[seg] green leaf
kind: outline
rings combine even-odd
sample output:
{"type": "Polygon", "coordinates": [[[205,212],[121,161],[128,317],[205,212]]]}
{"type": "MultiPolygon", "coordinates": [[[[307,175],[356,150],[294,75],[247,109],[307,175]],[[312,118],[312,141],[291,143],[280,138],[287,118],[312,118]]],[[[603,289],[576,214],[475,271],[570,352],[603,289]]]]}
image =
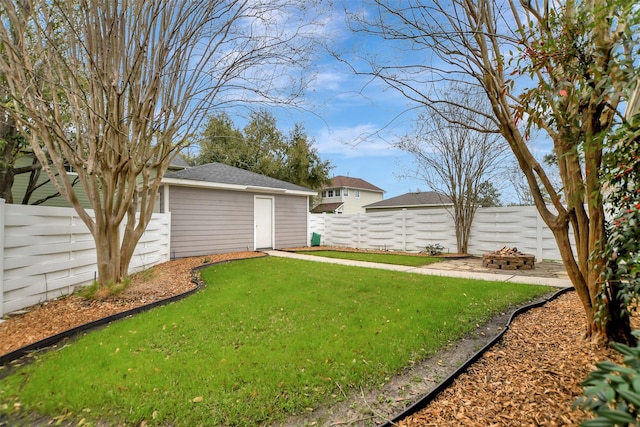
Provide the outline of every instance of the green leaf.
{"type": "Polygon", "coordinates": [[[617,389],[618,394],[623,397],[626,401],[632,404],[637,408],[640,409],[640,394],[637,393],[632,391],[619,389],[618,391],[617,389]]]}
{"type": "Polygon", "coordinates": [[[602,408],[597,411],[599,416],[604,417],[608,419],[617,424],[630,424],[636,423],[637,420],[626,412],[622,412],[617,410],[613,410],[608,408],[602,408]]]}
{"type": "Polygon", "coordinates": [[[593,419],[582,422],[581,425],[583,427],[614,427],[615,425],[613,422],[608,419],[600,417],[593,419]]]}

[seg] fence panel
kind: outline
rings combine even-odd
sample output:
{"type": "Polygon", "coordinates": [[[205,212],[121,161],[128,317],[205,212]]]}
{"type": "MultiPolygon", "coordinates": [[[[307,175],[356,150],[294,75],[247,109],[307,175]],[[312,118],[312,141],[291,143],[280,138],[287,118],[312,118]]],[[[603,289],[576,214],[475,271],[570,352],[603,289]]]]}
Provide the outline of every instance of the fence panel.
{"type": "MultiPolygon", "coordinates": [[[[310,231],[322,233],[324,245],[370,249],[402,250],[413,252],[423,251],[430,243],[443,245],[445,253],[455,253],[457,248],[453,218],[448,210],[443,208],[391,211],[352,215],[310,214],[310,231]]],[[[471,228],[468,253],[478,255],[496,250],[504,246],[515,247],[522,252],[534,254],[537,260],[561,260],[560,254],[552,233],[543,221],[534,206],[513,206],[515,207],[478,208],[471,228]]]]}
{"type": "Polygon", "coordinates": [[[449,212],[442,207],[437,209],[428,209],[407,211],[407,250],[419,252],[425,250],[428,245],[439,244],[444,248],[442,252],[449,253],[456,253],[456,245],[455,229],[453,220],[449,212]]]}
{"type": "Polygon", "coordinates": [[[402,250],[403,244],[403,236],[402,231],[403,223],[402,212],[381,212],[373,214],[358,215],[360,230],[360,248],[391,250],[402,250]]]}
{"type": "MultiPolygon", "coordinates": [[[[4,221],[3,234],[4,243],[0,248],[4,251],[2,255],[3,264],[0,294],[0,315],[70,293],[75,287],[88,284],[95,279],[97,273],[96,252],[93,237],[73,208],[14,205],[4,205],[4,212],[2,216],[4,221]]],[[[169,256],[170,222],[170,214],[155,214],[136,248],[130,267],[130,272],[134,272],[168,260],[169,256]]]]}

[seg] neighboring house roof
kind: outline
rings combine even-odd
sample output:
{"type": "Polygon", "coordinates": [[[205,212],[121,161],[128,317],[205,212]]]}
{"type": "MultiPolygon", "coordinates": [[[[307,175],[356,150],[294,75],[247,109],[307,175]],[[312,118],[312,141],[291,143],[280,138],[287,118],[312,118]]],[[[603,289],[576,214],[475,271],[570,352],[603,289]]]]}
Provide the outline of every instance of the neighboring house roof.
{"type": "Polygon", "coordinates": [[[301,195],[317,195],[316,191],[290,183],[252,172],[219,163],[212,163],[188,168],[182,170],[168,173],[163,177],[163,183],[173,185],[196,186],[232,190],[241,190],[260,192],[272,192],[301,195]]]}
{"type": "Polygon", "coordinates": [[[344,204],[342,202],[338,202],[336,203],[326,203],[320,204],[312,209],[310,212],[313,213],[336,212],[335,211],[339,208],[344,204]]]}
{"type": "Polygon", "coordinates": [[[452,203],[450,198],[446,195],[431,191],[426,192],[418,192],[408,193],[364,206],[365,209],[387,208],[394,207],[409,207],[436,206],[449,205],[452,203]]]}
{"type": "Polygon", "coordinates": [[[331,179],[331,184],[323,187],[325,188],[344,187],[348,188],[359,189],[377,192],[385,192],[382,189],[364,180],[359,178],[355,178],[344,176],[336,176],[331,179]]]}
{"type": "Polygon", "coordinates": [[[179,154],[174,157],[174,158],[170,164],[169,167],[170,170],[175,170],[188,168],[189,166],[188,164],[180,154],[179,154]]]}

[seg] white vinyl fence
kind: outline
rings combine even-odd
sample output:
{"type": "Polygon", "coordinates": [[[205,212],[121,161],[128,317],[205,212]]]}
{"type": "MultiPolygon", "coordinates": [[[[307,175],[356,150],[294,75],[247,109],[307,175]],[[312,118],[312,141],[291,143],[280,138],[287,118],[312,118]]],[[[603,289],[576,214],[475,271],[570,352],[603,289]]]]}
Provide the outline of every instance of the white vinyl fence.
{"type": "MultiPolygon", "coordinates": [[[[16,205],[7,204],[0,198],[0,252],[0,296],[0,317],[7,313],[72,292],[75,287],[90,284],[97,275],[96,252],[93,237],[73,208],[66,208],[16,205]]],[[[130,272],[138,271],[168,260],[170,251],[170,213],[165,214],[155,214],[138,244],[130,266],[130,272]]]]}
{"type": "MultiPolygon", "coordinates": [[[[423,251],[428,244],[441,244],[444,248],[444,252],[456,253],[456,243],[454,223],[451,214],[444,208],[391,211],[351,215],[331,214],[310,214],[309,231],[321,234],[321,245],[370,249],[397,250],[415,252],[423,251]]],[[[469,254],[478,255],[499,249],[504,246],[515,247],[521,252],[535,255],[537,260],[561,260],[560,254],[553,235],[539,215],[535,206],[513,206],[515,207],[479,208],[473,220],[468,250],[469,254]]]]}

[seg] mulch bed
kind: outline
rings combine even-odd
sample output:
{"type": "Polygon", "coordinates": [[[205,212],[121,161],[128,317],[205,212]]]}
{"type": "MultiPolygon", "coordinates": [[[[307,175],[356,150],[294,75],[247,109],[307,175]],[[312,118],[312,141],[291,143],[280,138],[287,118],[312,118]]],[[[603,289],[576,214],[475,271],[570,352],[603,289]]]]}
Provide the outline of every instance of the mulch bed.
{"type": "Polygon", "coordinates": [[[606,359],[620,362],[621,356],[611,349],[584,339],[585,323],[581,304],[575,292],[569,292],[539,308],[534,309],[516,318],[500,342],[486,353],[424,409],[399,423],[402,427],[463,425],[472,426],[574,426],[590,417],[582,411],[572,409],[573,404],[582,391],[580,384],[595,367],[595,362],[606,359]]]}

